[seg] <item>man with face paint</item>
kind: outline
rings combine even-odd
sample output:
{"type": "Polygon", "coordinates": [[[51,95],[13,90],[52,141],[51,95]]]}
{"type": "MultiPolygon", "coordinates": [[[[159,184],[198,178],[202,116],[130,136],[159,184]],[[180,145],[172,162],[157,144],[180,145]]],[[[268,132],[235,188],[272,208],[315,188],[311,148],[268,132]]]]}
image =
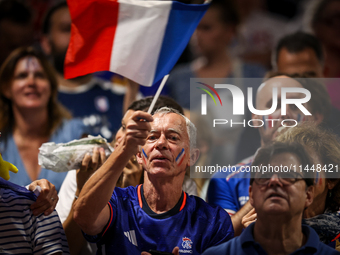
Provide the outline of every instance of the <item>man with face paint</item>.
{"type": "Polygon", "coordinates": [[[177,255],[180,253],[199,254],[210,247],[226,241],[233,237],[233,229],[230,218],[222,208],[210,206],[198,197],[189,196],[181,190],[186,167],[193,165],[199,156],[199,151],[196,147],[196,129],[189,119],[170,108],[160,108],[153,116],[147,113],[138,111],[132,114],[125,126],[126,132],[122,140],[108,159],[86,183],[74,205],[74,219],[84,232],[87,239],[96,242],[98,246],[105,245],[105,254],[146,254],[150,249],[165,252],[172,252],[177,255]],[[120,174],[128,161],[133,154],[137,154],[137,160],[144,168],[144,184],[134,187],[128,187],[123,189],[115,187],[120,174]]]}
{"type": "MultiPolygon", "coordinates": [[[[271,108],[272,104],[272,92],[273,88],[278,88],[278,105],[275,111],[270,116],[259,116],[253,114],[252,119],[260,119],[266,124],[259,128],[257,128],[261,137],[261,147],[273,141],[276,136],[286,128],[281,129],[281,122],[285,120],[285,125],[292,126],[296,123],[292,120],[298,121],[312,121],[317,124],[320,124],[325,116],[321,113],[317,106],[320,102],[320,98],[315,93],[324,91],[327,96],[327,92],[322,84],[308,84],[302,85],[303,80],[294,79],[287,76],[279,76],[269,79],[260,86],[257,92],[256,105],[256,109],[261,110],[267,110],[271,108]],[[310,101],[304,105],[308,111],[313,115],[305,116],[295,105],[287,104],[286,115],[281,115],[281,87],[285,87],[310,88],[312,96],[310,101]]],[[[241,172],[241,167],[245,165],[250,166],[253,160],[253,156],[245,159],[236,165],[237,169],[234,173],[216,173],[210,182],[208,190],[208,202],[214,205],[218,205],[225,209],[231,216],[235,232],[235,235],[240,234],[242,230],[242,226],[241,221],[243,216],[252,209],[248,202],[249,198],[248,192],[250,172],[241,172]]],[[[303,98],[305,95],[301,93],[288,93],[286,98],[303,98]]],[[[256,125],[259,126],[261,122],[256,125]]]]}
{"type": "MultiPolygon", "coordinates": [[[[100,163],[106,161],[106,156],[97,150],[97,154],[94,150],[93,155],[86,155],[83,160],[81,168],[77,171],[69,171],[64,181],[58,194],[60,199],[58,202],[56,209],[65,231],[69,243],[70,253],[73,254],[96,254],[97,248],[95,244],[87,245],[80,229],[73,221],[73,212],[71,209],[74,201],[79,195],[84,184],[88,179],[101,165],[100,163]]],[[[143,183],[144,179],[143,168],[137,161],[136,156],[133,156],[128,162],[116,184],[116,187],[124,188],[130,186],[135,186],[143,183]]],[[[153,97],[147,97],[136,101],[129,106],[121,122],[121,127],[115,135],[115,142],[111,144],[114,148],[118,147],[119,143],[123,141],[126,131],[126,124],[134,112],[139,111],[147,111],[151,105],[153,97]]],[[[161,108],[166,106],[175,109],[184,115],[183,109],[173,99],[160,95],[157,100],[152,113],[161,108]]],[[[182,187],[183,191],[190,195],[197,195],[197,187],[195,181],[186,175],[182,187]]]]}

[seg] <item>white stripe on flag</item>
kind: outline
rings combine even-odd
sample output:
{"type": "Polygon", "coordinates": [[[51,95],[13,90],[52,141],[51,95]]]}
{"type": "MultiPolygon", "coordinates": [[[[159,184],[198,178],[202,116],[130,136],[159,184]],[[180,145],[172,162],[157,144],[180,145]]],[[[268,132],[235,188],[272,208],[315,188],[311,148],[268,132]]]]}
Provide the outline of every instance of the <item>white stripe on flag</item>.
{"type": "Polygon", "coordinates": [[[171,1],[149,1],[127,0],[119,0],[118,26],[115,34],[113,46],[111,54],[110,71],[115,72],[130,78],[138,83],[151,86],[155,75],[158,60],[170,12],[172,5],[171,1]],[[151,6],[153,8],[147,8],[151,6]]]}

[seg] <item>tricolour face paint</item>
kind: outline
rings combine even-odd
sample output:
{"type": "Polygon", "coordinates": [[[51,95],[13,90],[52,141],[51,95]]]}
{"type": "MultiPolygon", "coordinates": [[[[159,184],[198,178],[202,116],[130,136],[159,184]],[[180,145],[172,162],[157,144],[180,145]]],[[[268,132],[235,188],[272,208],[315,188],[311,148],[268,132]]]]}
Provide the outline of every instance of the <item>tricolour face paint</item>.
{"type": "Polygon", "coordinates": [[[264,123],[264,125],[263,126],[266,131],[268,128],[272,128],[274,124],[273,121],[268,121],[266,120],[271,120],[274,118],[270,115],[268,116],[264,115],[263,117],[262,115],[262,119],[264,123]]]}
{"type": "Polygon", "coordinates": [[[263,127],[266,131],[268,128],[268,122],[266,122],[266,117],[264,116],[262,116],[262,120],[264,124],[263,127]]]}
{"type": "Polygon", "coordinates": [[[297,116],[297,122],[299,123],[304,121],[304,116],[298,113],[297,116]]]}
{"type": "Polygon", "coordinates": [[[176,162],[178,166],[182,164],[185,154],[185,151],[183,147],[181,151],[176,158],[176,162]]]}
{"type": "Polygon", "coordinates": [[[146,159],[148,158],[146,153],[145,152],[143,148],[142,150],[142,157],[145,165],[146,163],[146,159]]]}
{"type": "Polygon", "coordinates": [[[24,60],[26,60],[26,71],[29,72],[33,72],[33,73],[37,71],[40,71],[41,69],[40,64],[36,58],[34,57],[28,57],[24,60]]]}
{"type": "Polygon", "coordinates": [[[315,180],[315,184],[320,184],[319,181],[320,183],[320,179],[322,184],[322,179],[321,181],[322,177],[321,179],[319,172],[316,172],[315,180]]]}

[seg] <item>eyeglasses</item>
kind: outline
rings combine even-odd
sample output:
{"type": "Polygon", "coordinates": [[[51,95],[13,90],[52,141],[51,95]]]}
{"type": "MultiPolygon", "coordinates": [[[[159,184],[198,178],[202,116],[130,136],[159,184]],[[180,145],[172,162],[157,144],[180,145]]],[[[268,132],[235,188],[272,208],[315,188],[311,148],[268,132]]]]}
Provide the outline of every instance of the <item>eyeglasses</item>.
{"type": "Polygon", "coordinates": [[[300,173],[292,172],[281,172],[277,173],[259,173],[255,174],[255,176],[254,180],[256,184],[264,186],[267,185],[270,181],[273,175],[276,174],[280,182],[284,185],[291,185],[298,181],[303,180],[302,175],[298,174],[300,173]]]}

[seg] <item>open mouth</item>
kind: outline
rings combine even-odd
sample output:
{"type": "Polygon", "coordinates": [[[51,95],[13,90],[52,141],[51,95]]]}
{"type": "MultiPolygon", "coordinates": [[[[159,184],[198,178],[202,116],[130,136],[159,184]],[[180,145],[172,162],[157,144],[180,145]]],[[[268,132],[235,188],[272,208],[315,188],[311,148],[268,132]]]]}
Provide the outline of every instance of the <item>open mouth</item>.
{"type": "Polygon", "coordinates": [[[162,156],[159,156],[152,158],[151,162],[152,161],[165,161],[165,160],[169,161],[170,160],[166,157],[162,156]]]}

